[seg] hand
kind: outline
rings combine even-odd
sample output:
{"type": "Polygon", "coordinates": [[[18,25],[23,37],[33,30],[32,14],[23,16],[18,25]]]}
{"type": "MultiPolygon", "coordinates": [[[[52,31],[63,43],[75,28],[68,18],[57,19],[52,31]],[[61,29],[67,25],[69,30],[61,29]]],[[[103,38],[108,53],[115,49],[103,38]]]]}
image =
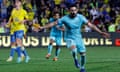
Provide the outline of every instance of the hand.
{"type": "Polygon", "coordinates": [[[33,31],[37,32],[41,31],[39,29],[35,28],[34,27],[33,31]]]}
{"type": "Polygon", "coordinates": [[[5,26],[6,28],[10,28],[10,24],[8,22],[5,26]]]}
{"type": "Polygon", "coordinates": [[[41,27],[38,28],[41,30],[43,30],[45,28],[41,26],[41,27]]]}
{"type": "Polygon", "coordinates": [[[101,35],[106,38],[109,38],[110,36],[111,35],[105,32],[102,32],[101,35]]]}

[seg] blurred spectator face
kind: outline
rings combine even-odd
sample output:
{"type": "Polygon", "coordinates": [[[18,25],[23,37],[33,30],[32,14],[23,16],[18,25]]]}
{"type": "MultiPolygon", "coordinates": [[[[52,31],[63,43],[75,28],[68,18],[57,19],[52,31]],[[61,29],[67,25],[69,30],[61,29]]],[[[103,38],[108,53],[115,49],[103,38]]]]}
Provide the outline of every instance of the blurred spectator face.
{"type": "Polygon", "coordinates": [[[16,9],[17,8],[21,7],[21,1],[17,0],[15,2],[16,9]]]}
{"type": "Polygon", "coordinates": [[[70,13],[71,18],[72,17],[75,17],[78,11],[79,10],[75,7],[70,7],[70,11],[69,9],[70,13]]]}

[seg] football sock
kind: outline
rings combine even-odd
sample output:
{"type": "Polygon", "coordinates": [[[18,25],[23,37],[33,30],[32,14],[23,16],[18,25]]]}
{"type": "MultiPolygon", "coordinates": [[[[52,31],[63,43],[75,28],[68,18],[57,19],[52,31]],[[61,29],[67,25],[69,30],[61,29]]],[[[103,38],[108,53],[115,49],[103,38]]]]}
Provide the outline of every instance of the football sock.
{"type": "Polygon", "coordinates": [[[21,47],[17,47],[16,52],[17,50],[18,56],[19,57],[21,57],[21,47]]]}
{"type": "Polygon", "coordinates": [[[81,64],[80,62],[81,65],[81,69],[84,69],[85,68],[86,56],[81,56],[80,59],[81,64]]]}
{"type": "Polygon", "coordinates": [[[15,49],[16,51],[15,47],[12,47],[10,53],[10,57],[13,57],[14,55],[15,49]]]}
{"type": "Polygon", "coordinates": [[[56,48],[55,57],[59,58],[58,57],[61,50],[60,48],[56,48]]]}
{"type": "Polygon", "coordinates": [[[22,54],[23,52],[24,56],[28,56],[28,54],[25,48],[23,46],[22,48],[22,54]]]}
{"type": "Polygon", "coordinates": [[[21,52],[25,55],[23,56],[28,56],[28,54],[26,50],[25,49],[21,52]]]}
{"type": "Polygon", "coordinates": [[[48,48],[48,54],[51,54],[52,50],[53,47],[51,46],[53,45],[49,45],[48,48]]]}
{"type": "Polygon", "coordinates": [[[75,61],[75,58],[77,61],[77,48],[73,48],[75,49],[72,49],[72,55],[75,61]]]}

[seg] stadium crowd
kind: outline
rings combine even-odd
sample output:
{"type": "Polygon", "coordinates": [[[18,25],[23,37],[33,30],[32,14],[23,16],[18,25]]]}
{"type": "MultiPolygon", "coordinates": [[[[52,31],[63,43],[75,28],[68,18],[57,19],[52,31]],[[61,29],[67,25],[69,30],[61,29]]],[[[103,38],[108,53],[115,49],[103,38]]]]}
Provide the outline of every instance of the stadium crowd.
{"type": "MultiPolygon", "coordinates": [[[[28,32],[33,32],[32,28],[32,24],[41,24],[39,25],[43,26],[49,22],[49,20],[52,16],[54,11],[59,11],[62,17],[63,16],[69,13],[68,9],[70,5],[75,4],[79,9],[79,13],[84,15],[87,18],[94,24],[99,28],[104,31],[111,32],[120,32],[120,0],[23,0],[23,7],[28,13],[28,17],[29,15],[27,26],[28,24],[28,32]]],[[[11,12],[14,7],[14,0],[0,0],[0,33],[5,33],[9,32],[9,29],[5,28],[5,24],[6,25],[11,13],[11,12]]],[[[94,32],[86,25],[84,26],[83,27],[83,32],[94,32]]],[[[50,30],[43,30],[45,32],[50,30]]]]}

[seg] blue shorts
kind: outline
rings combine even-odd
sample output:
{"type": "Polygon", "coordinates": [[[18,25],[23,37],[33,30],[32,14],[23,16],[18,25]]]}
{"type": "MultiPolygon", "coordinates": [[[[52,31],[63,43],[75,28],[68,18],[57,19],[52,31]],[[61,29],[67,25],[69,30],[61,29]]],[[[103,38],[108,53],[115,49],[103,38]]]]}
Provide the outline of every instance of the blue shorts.
{"type": "Polygon", "coordinates": [[[15,34],[11,35],[11,42],[15,42],[17,38],[18,39],[22,39],[24,35],[24,31],[22,30],[20,30],[15,32],[13,33],[15,34]]]}
{"type": "Polygon", "coordinates": [[[15,35],[13,33],[10,37],[12,43],[16,42],[15,35]]]}
{"type": "Polygon", "coordinates": [[[74,45],[75,46],[76,46],[78,52],[86,52],[86,49],[82,39],[72,40],[74,39],[66,39],[67,48],[72,48],[70,47],[74,45]]]}
{"type": "Polygon", "coordinates": [[[49,37],[51,38],[50,39],[54,40],[56,44],[57,45],[61,45],[61,43],[62,37],[57,36],[53,35],[49,37]]]}

